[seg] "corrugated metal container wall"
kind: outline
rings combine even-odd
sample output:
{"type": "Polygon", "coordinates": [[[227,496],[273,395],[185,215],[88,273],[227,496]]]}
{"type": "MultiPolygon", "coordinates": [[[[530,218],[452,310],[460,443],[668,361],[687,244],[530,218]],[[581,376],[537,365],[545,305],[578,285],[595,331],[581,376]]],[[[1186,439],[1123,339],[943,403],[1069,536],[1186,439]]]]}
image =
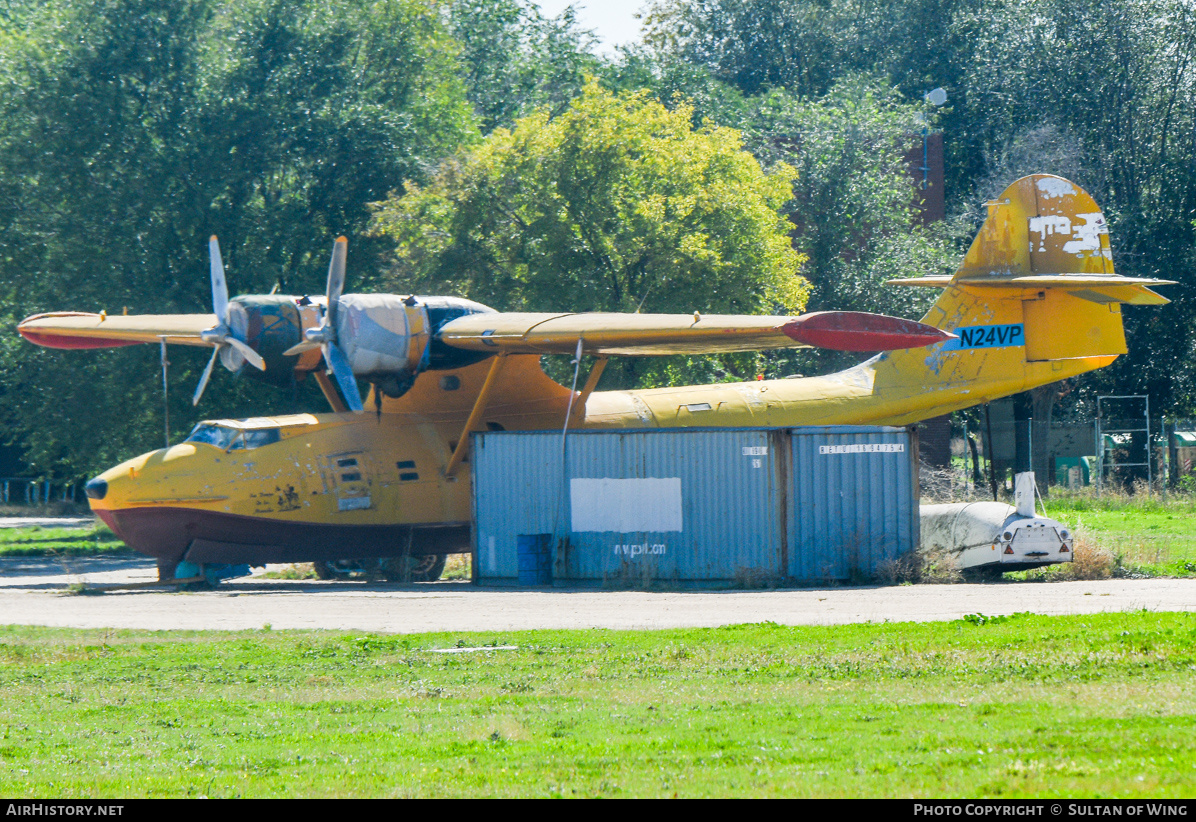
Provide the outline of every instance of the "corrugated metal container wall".
{"type": "Polygon", "coordinates": [[[919,508],[916,484],[918,447],[913,433],[905,428],[839,426],[791,429],[793,480],[788,532],[790,541],[788,576],[802,581],[875,576],[884,564],[913,549],[919,544],[919,508]]]}
{"type": "Polygon", "coordinates": [[[572,440],[568,447],[571,529],[566,575],[573,580],[644,577],[687,580],[726,580],[741,573],[780,568],[780,517],[777,509],[776,452],[764,430],[670,430],[657,433],[589,432],[572,440]]]}
{"type": "Polygon", "coordinates": [[[480,580],[499,578],[518,578],[518,568],[516,540],[518,535],[545,533],[557,535],[562,534],[562,464],[561,437],[541,432],[525,435],[514,433],[507,435],[474,434],[471,453],[474,511],[475,576],[480,580]]]}
{"type": "Polygon", "coordinates": [[[548,533],[569,538],[565,551],[555,546],[553,577],[558,580],[591,581],[666,579],[681,581],[729,580],[745,574],[783,575],[783,536],[779,489],[787,458],[785,447],[776,448],[777,432],[759,429],[690,429],[682,430],[569,432],[563,452],[560,432],[514,432],[475,434],[473,464],[478,580],[516,577],[515,538],[523,533],[548,533]]]}
{"type": "Polygon", "coordinates": [[[769,577],[811,581],[875,575],[882,563],[917,547],[916,446],[906,428],[846,427],[771,429],[694,429],[570,432],[563,446],[561,432],[495,432],[474,434],[473,463],[476,574],[479,581],[515,580],[518,576],[516,540],[520,534],[553,534],[554,580],[639,583],[650,579],[703,582],[769,577]]]}

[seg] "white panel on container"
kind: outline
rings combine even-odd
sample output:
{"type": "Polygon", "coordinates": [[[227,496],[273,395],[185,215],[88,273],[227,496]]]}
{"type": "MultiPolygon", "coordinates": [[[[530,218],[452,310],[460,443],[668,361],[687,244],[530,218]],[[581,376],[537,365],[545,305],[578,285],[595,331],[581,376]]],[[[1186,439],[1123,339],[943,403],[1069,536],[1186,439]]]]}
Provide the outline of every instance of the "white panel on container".
{"type": "Polygon", "coordinates": [[[612,532],[625,533],[682,531],[682,511],[681,478],[574,478],[570,480],[571,528],[573,532],[612,532]]]}

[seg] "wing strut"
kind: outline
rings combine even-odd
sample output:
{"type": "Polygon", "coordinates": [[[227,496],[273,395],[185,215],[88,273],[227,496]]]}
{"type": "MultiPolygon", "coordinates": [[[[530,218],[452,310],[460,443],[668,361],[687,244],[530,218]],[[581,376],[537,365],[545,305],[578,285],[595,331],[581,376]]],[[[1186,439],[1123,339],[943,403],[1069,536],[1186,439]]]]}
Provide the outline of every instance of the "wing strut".
{"type": "Polygon", "coordinates": [[[491,390],[507,358],[507,354],[503,351],[495,357],[480,391],[444,472],[446,477],[452,476],[467,451],[469,440],[469,436],[486,408],[491,390]]]}
{"type": "Polygon", "coordinates": [[[318,368],[312,373],[330,406],[335,413],[347,413],[349,410],[345,403],[337,393],[331,379],[326,374],[323,369],[318,368]]]}
{"type": "Polygon", "coordinates": [[[584,410],[589,397],[595,389],[608,361],[608,357],[599,357],[594,363],[581,392],[573,406],[572,416],[580,417],[584,416],[584,410]]]}

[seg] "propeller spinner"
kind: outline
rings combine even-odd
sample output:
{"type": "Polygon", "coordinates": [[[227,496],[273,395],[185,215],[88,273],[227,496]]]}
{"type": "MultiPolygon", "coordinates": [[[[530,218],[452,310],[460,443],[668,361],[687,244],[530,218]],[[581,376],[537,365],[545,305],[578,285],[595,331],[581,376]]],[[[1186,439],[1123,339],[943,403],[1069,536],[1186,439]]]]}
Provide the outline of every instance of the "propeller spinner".
{"type": "Polygon", "coordinates": [[[193,406],[197,405],[209,381],[215,361],[220,355],[226,368],[234,372],[241,364],[234,359],[234,352],[263,372],[266,367],[263,358],[251,347],[234,336],[229,323],[229,299],[224,269],[216,235],[209,240],[210,265],[214,310],[218,323],[215,327],[201,332],[200,336],[205,342],[215,345],[215,350],[204,371],[193,397],[193,406]]]}
{"type": "Polygon", "coordinates": [[[343,235],[336,240],[328,273],[326,297],[327,303],[323,323],[320,327],[308,329],[305,333],[305,340],[284,352],[284,356],[294,356],[317,347],[321,348],[325,362],[341,390],[347,406],[353,411],[359,412],[364,410],[359,390],[348,360],[337,344],[336,325],[346,272],[347,240],[343,235]]]}

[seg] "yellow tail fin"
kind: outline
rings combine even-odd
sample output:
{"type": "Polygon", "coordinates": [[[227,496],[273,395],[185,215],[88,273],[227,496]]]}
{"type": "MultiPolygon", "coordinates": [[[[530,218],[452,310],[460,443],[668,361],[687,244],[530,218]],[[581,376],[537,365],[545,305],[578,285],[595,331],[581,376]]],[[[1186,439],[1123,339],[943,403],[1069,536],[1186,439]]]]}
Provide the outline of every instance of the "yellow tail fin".
{"type": "Polygon", "coordinates": [[[998,199],[987,204],[990,213],[954,277],[894,281],[904,285],[930,285],[948,288],[924,320],[939,327],[962,330],[961,345],[966,348],[979,332],[970,330],[973,325],[983,328],[987,344],[1004,330],[993,326],[1020,322],[1024,327],[1011,331],[1025,347],[1025,358],[1028,362],[1114,356],[1126,351],[1120,312],[1120,303],[1159,305],[1168,301],[1149,288],[1169,281],[1126,278],[1115,274],[1105,217],[1089,194],[1065,179],[1049,175],[1033,175],[1014,182],[998,199]],[[1007,323],[993,323],[999,313],[1007,323]],[[981,303],[993,303],[987,310],[981,303]]]}
{"type": "Polygon", "coordinates": [[[997,199],[987,204],[989,214],[955,276],[893,281],[894,285],[931,286],[945,289],[922,321],[955,333],[959,338],[928,349],[887,353],[875,364],[874,391],[894,413],[877,418],[889,422],[908,422],[994,399],[1105,366],[1127,351],[1120,305],[1161,305],[1169,302],[1149,288],[1170,281],[1127,278],[1115,274],[1105,217],[1089,194],[1069,181],[1050,175],[1031,175],[1015,182],[997,199]]]}

